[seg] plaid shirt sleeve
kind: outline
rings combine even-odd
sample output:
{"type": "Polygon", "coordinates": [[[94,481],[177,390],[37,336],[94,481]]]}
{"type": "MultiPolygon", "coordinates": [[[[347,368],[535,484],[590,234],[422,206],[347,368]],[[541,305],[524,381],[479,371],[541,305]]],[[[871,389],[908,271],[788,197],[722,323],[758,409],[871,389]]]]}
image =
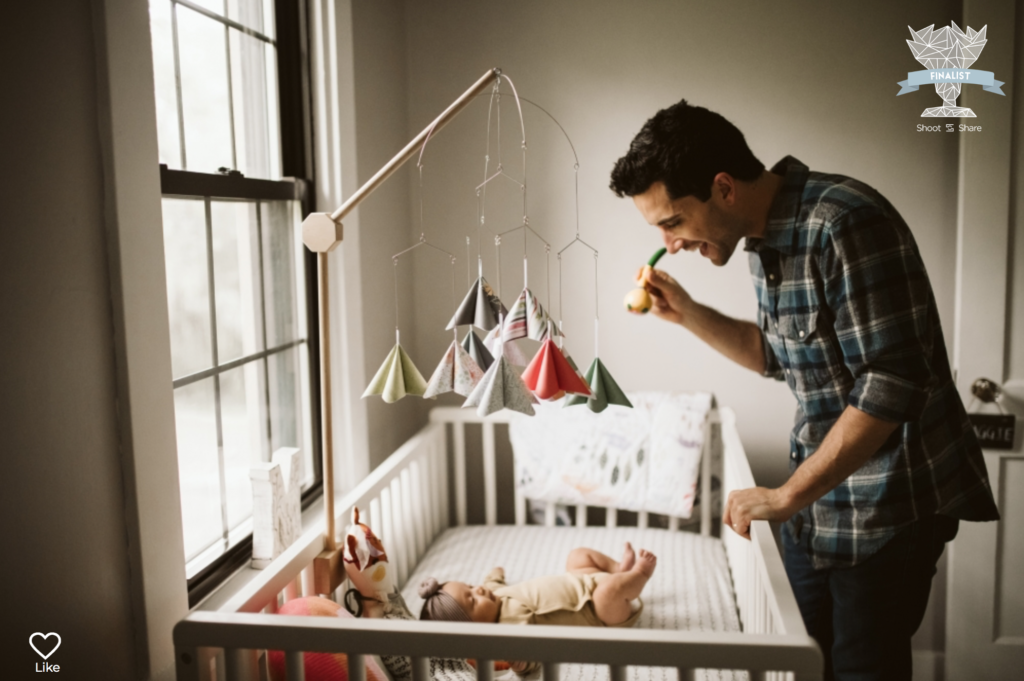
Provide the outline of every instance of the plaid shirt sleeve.
{"type": "Polygon", "coordinates": [[[763,331],[763,320],[762,322],[760,336],[764,354],[765,362],[765,367],[762,375],[780,381],[785,380],[784,371],[771,345],[763,331]]]}
{"type": "Polygon", "coordinates": [[[863,203],[852,207],[832,221],[832,226],[823,233],[821,265],[825,296],[833,314],[835,331],[845,364],[855,379],[847,403],[879,419],[899,423],[917,421],[925,407],[930,389],[937,381],[928,358],[932,355],[933,321],[929,315],[931,294],[926,272],[908,228],[895,212],[873,203],[863,203]]]}

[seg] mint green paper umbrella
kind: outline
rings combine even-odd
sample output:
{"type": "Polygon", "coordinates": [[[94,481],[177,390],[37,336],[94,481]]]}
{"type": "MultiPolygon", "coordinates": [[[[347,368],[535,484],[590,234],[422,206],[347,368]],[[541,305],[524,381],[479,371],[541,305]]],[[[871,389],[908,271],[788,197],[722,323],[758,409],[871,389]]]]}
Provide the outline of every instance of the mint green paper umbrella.
{"type": "Polygon", "coordinates": [[[386,403],[393,403],[408,395],[422,396],[426,392],[427,384],[423,377],[399,343],[397,342],[373,378],[362,397],[380,394],[386,403]]]}
{"type": "Polygon", "coordinates": [[[604,410],[610,404],[618,405],[631,408],[633,406],[599,358],[595,358],[586,374],[585,379],[591,390],[591,396],[572,395],[567,398],[564,406],[570,406],[582,404],[586,404],[593,412],[598,413],[604,410]]]}

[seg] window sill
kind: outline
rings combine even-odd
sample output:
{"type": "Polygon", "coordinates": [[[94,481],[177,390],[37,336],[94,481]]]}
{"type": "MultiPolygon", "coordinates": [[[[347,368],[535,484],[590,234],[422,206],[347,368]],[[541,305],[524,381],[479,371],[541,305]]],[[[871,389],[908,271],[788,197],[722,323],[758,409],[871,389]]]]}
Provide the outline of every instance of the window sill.
{"type": "MultiPolygon", "coordinates": [[[[240,568],[226,579],[215,589],[195,606],[191,611],[216,611],[223,607],[226,602],[251,581],[260,575],[264,570],[252,568],[247,564],[240,568]]],[[[302,511],[302,528],[300,536],[305,533],[323,519],[323,499],[322,495],[302,511]]]]}

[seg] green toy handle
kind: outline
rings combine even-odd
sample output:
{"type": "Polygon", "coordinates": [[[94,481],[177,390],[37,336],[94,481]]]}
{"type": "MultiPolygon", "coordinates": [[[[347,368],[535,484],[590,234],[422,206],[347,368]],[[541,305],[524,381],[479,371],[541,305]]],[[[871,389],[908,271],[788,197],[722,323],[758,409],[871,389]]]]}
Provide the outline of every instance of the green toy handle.
{"type": "Polygon", "coordinates": [[[648,265],[653,268],[660,259],[666,254],[668,248],[662,247],[655,252],[648,261],[648,265]]]}

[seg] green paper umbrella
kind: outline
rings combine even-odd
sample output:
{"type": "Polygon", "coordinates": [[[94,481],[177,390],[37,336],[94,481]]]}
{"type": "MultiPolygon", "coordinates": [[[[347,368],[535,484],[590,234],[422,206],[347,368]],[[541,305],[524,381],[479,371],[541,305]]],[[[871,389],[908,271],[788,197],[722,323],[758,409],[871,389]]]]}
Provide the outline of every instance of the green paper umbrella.
{"type": "Polygon", "coordinates": [[[591,389],[591,393],[589,397],[578,395],[567,396],[564,407],[582,404],[586,404],[593,412],[598,413],[604,410],[609,404],[613,404],[631,408],[633,406],[599,358],[595,358],[587,372],[585,378],[591,389]]]}
{"type": "Polygon", "coordinates": [[[401,345],[397,342],[361,397],[366,397],[379,394],[386,403],[392,403],[408,395],[423,396],[428,385],[401,345]]]}

